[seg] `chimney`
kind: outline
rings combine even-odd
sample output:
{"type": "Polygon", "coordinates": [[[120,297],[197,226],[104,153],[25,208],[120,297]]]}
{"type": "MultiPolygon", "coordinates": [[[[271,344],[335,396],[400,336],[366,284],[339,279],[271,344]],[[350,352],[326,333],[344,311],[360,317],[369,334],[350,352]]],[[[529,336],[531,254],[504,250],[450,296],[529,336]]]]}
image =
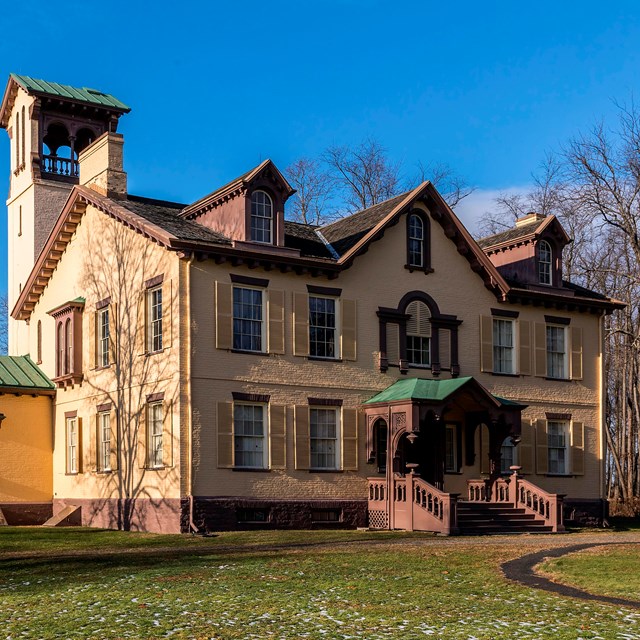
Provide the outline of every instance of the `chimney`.
{"type": "Polygon", "coordinates": [[[516,220],[515,227],[521,227],[530,224],[534,222],[538,222],[546,218],[545,214],[534,212],[529,212],[524,216],[516,220]]]}
{"type": "Polygon", "coordinates": [[[122,134],[105,132],[79,154],[79,184],[84,185],[110,198],[125,198],[127,193],[127,176],[123,169],[123,148],[124,140],[122,134]]]}

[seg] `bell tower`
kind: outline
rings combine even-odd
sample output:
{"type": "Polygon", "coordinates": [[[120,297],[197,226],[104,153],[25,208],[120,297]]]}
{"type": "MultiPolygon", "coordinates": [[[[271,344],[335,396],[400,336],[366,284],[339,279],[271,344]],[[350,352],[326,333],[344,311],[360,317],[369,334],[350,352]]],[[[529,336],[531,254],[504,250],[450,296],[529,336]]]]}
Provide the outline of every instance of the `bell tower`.
{"type": "MultiPolygon", "coordinates": [[[[8,303],[11,311],[74,185],[78,184],[79,176],[78,154],[104,132],[116,133],[120,115],[130,112],[129,107],[110,95],[90,88],[77,88],[18,75],[11,73],[0,108],[0,126],[7,130],[10,140],[10,177],[7,203],[8,223],[8,303]]],[[[9,318],[9,355],[23,355],[29,351],[28,332],[29,326],[9,318]]]]}

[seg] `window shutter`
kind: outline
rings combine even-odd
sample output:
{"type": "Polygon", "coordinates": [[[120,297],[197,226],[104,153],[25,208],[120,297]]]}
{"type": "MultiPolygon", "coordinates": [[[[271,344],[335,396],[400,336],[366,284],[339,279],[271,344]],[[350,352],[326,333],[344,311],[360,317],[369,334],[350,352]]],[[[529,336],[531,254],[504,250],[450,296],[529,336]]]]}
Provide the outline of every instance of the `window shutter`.
{"type": "Polygon", "coordinates": [[[342,413],[342,469],[349,471],[358,471],[358,413],[357,409],[343,408],[342,413]]]}
{"type": "Polygon", "coordinates": [[[310,447],[309,424],[309,407],[305,405],[297,405],[295,408],[295,468],[301,470],[305,470],[310,468],[310,447]]]}
{"type": "Polygon", "coordinates": [[[110,465],[111,471],[116,471],[118,468],[118,458],[119,444],[118,437],[119,433],[118,430],[117,413],[115,409],[112,409],[110,413],[110,432],[111,430],[110,439],[110,465]]]}
{"type": "Polygon", "coordinates": [[[268,352],[276,354],[285,354],[285,330],[284,326],[285,320],[285,296],[284,291],[276,290],[268,290],[268,308],[269,328],[268,335],[268,352]]]}
{"type": "Polygon", "coordinates": [[[480,316],[481,352],[481,370],[484,372],[493,372],[493,319],[489,316],[480,316]]]}
{"type": "Polygon", "coordinates": [[[232,468],[234,464],[233,418],[233,402],[218,402],[217,407],[217,463],[219,468],[232,468]]]}
{"type": "Polygon", "coordinates": [[[99,469],[97,451],[97,442],[100,437],[99,430],[99,415],[96,413],[94,424],[89,430],[89,462],[87,467],[89,471],[94,472],[99,469]]]}
{"type": "Polygon", "coordinates": [[[270,405],[270,415],[269,432],[270,468],[275,469],[286,469],[286,406],[282,405],[270,405]]]}
{"type": "Polygon", "coordinates": [[[83,440],[84,442],[83,433],[83,423],[82,418],[77,417],[77,436],[78,434],[77,443],[78,441],[77,450],[77,457],[78,473],[84,473],[84,451],[83,440]]]}
{"type": "Polygon", "coordinates": [[[94,312],[89,315],[89,338],[90,366],[91,369],[95,369],[98,365],[98,338],[97,327],[98,313],[94,312]]]}
{"type": "Polygon", "coordinates": [[[357,324],[356,301],[352,300],[341,300],[341,314],[342,336],[342,359],[352,361],[356,361],[356,342],[357,324]]]}
{"type": "Polygon", "coordinates": [[[546,325],[543,323],[536,323],[534,325],[535,349],[535,376],[540,377],[547,377],[546,346],[546,325]]]}
{"type": "Polygon", "coordinates": [[[583,333],[582,328],[576,327],[572,327],[570,331],[571,335],[571,379],[580,380],[583,378],[583,333]]]}
{"type": "Polygon", "coordinates": [[[517,447],[518,457],[517,459],[523,473],[527,473],[529,474],[534,472],[533,459],[533,429],[531,419],[522,419],[521,424],[521,438],[517,447]]]}
{"type": "Polygon", "coordinates": [[[439,353],[441,368],[446,369],[451,369],[451,331],[447,329],[440,329],[439,334],[439,338],[440,346],[439,353]]]}
{"type": "Polygon", "coordinates": [[[390,323],[386,325],[387,343],[387,359],[389,364],[392,365],[398,366],[400,357],[399,344],[399,325],[394,323],[390,323]]]}
{"type": "Polygon", "coordinates": [[[146,404],[141,407],[138,423],[137,444],[137,457],[139,468],[146,469],[148,465],[147,427],[146,425],[147,411],[147,406],[146,404]]]}
{"type": "Polygon", "coordinates": [[[233,344],[233,292],[232,285],[220,282],[216,282],[216,347],[220,349],[231,349],[233,344]]]}
{"type": "Polygon", "coordinates": [[[172,279],[168,279],[163,282],[162,287],[162,344],[163,348],[170,348],[172,343],[173,322],[173,308],[174,304],[173,295],[173,288],[172,279]]]}
{"type": "Polygon", "coordinates": [[[115,364],[117,360],[118,329],[117,314],[117,303],[111,303],[109,306],[109,323],[110,339],[109,344],[110,356],[109,356],[111,364],[115,364]]]}
{"type": "Polygon", "coordinates": [[[518,325],[519,351],[519,373],[525,375],[531,375],[531,321],[519,320],[518,325]]]}
{"type": "Polygon", "coordinates": [[[173,409],[172,402],[168,401],[163,403],[163,430],[162,434],[163,456],[162,460],[164,467],[173,467],[173,452],[174,448],[173,429],[173,409]]]}
{"type": "Polygon", "coordinates": [[[139,355],[145,354],[147,351],[147,333],[146,310],[146,291],[141,291],[138,297],[137,316],[137,320],[136,325],[137,329],[136,338],[136,350],[139,355]]]}
{"type": "Polygon", "coordinates": [[[585,471],[584,434],[584,423],[582,422],[573,421],[571,425],[571,472],[575,475],[584,475],[585,471]]]}
{"type": "Polygon", "coordinates": [[[490,471],[489,458],[489,441],[490,435],[488,426],[485,424],[481,424],[481,429],[480,434],[481,439],[480,454],[480,472],[487,475],[490,471]]]}
{"type": "Polygon", "coordinates": [[[536,473],[540,475],[544,475],[548,473],[548,445],[547,424],[547,420],[537,420],[536,425],[536,473]]]}
{"type": "Polygon", "coordinates": [[[309,307],[308,294],[304,293],[293,293],[294,316],[294,355],[301,356],[309,356],[309,307]]]}

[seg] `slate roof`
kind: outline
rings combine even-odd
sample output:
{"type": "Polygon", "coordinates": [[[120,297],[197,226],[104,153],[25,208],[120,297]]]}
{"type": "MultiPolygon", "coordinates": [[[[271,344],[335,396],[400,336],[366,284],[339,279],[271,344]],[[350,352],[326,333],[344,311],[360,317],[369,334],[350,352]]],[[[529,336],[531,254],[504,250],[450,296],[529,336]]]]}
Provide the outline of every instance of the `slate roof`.
{"type": "Polygon", "coordinates": [[[320,229],[323,235],[339,255],[343,255],[392,211],[410,192],[408,191],[383,202],[341,219],[320,229]]]}
{"type": "Polygon", "coordinates": [[[21,86],[30,94],[37,94],[83,102],[89,104],[117,110],[127,113],[132,109],[112,95],[88,87],[77,88],[69,85],[65,85],[16,74],[11,72],[10,77],[21,86]]]}
{"type": "Polygon", "coordinates": [[[316,227],[309,225],[285,220],[284,228],[285,234],[285,246],[291,248],[300,250],[303,256],[332,259],[332,254],[316,233],[316,227]]]}
{"type": "Polygon", "coordinates": [[[483,249],[485,249],[505,243],[517,241],[519,239],[533,234],[544,220],[533,220],[532,222],[516,227],[511,228],[503,232],[483,238],[477,240],[478,245],[483,249]]]}
{"type": "Polygon", "coordinates": [[[219,244],[231,245],[231,241],[222,234],[190,220],[179,217],[180,213],[186,205],[177,203],[159,200],[138,196],[128,195],[126,200],[117,202],[125,208],[180,239],[186,241],[207,242],[219,244]]]}
{"type": "Polygon", "coordinates": [[[17,391],[34,392],[51,392],[55,390],[55,385],[36,365],[29,356],[0,356],[0,390],[4,390],[9,389],[17,391]]]}

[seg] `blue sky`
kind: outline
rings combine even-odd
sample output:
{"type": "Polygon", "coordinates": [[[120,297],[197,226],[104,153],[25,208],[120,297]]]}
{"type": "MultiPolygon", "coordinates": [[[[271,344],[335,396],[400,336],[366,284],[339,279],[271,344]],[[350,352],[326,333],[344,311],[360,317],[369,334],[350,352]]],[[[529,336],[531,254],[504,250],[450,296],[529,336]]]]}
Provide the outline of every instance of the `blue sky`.
{"type": "MultiPolygon", "coordinates": [[[[613,99],[625,101],[640,90],[640,7],[637,2],[455,2],[388,2],[345,0],[318,2],[165,2],[98,3],[73,1],[56,4],[34,0],[28,3],[11,2],[3,10],[3,36],[0,40],[0,81],[4,82],[10,71],[58,82],[96,88],[114,94],[134,109],[121,120],[130,193],[190,202],[270,156],[282,169],[299,156],[315,155],[331,144],[353,144],[373,135],[410,174],[417,163],[446,162],[479,189],[461,211],[468,222],[491,203],[491,197],[500,189],[523,188],[546,152],[602,117],[614,117],[613,99]]],[[[9,170],[9,138],[0,130],[0,188],[7,193],[9,170]]],[[[6,218],[0,226],[0,292],[6,288],[6,218]]]]}

